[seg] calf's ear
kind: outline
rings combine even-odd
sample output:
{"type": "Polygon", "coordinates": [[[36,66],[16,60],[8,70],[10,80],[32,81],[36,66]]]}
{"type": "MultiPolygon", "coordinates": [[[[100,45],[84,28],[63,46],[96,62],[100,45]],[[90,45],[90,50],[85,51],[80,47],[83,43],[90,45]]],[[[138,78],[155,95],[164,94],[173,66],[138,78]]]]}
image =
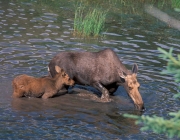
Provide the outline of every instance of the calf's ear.
{"type": "Polygon", "coordinates": [[[132,73],[133,73],[137,74],[138,70],[138,65],[136,64],[134,64],[132,68],[132,73]]]}
{"type": "Polygon", "coordinates": [[[62,71],[62,69],[58,66],[56,64],[55,69],[57,73],[63,72],[62,71]]]}

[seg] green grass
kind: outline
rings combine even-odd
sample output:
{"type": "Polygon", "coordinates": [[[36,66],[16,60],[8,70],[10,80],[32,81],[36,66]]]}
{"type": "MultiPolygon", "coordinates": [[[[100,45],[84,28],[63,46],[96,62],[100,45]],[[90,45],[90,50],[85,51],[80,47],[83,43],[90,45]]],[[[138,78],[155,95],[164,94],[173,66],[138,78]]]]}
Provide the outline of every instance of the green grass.
{"type": "Polygon", "coordinates": [[[79,35],[82,36],[87,37],[91,36],[96,37],[100,36],[101,31],[103,30],[105,21],[106,15],[107,12],[100,10],[102,9],[95,8],[91,9],[91,8],[87,10],[87,7],[83,6],[79,6],[81,7],[76,8],[75,12],[74,25],[74,33],[79,35]]]}
{"type": "Polygon", "coordinates": [[[172,7],[175,8],[180,8],[180,0],[171,0],[172,2],[172,7]]]}

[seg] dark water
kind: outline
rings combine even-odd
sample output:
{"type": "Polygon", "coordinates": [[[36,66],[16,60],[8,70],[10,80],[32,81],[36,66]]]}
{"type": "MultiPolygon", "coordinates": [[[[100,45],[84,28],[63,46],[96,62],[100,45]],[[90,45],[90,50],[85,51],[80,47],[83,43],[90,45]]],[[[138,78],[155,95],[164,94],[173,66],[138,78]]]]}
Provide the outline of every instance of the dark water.
{"type": "MultiPolygon", "coordinates": [[[[106,25],[108,29],[103,39],[82,40],[73,36],[72,32],[73,28],[73,18],[63,18],[57,22],[58,13],[49,12],[46,8],[39,9],[35,9],[33,3],[17,3],[14,1],[6,1],[0,0],[0,64],[1,65],[0,74],[0,139],[84,139],[160,139],[168,139],[165,135],[161,135],[150,132],[140,132],[140,126],[135,125],[134,120],[122,117],[122,113],[127,113],[140,114],[134,108],[133,104],[122,87],[120,87],[113,97],[114,102],[108,103],[102,103],[96,102],[86,97],[81,96],[77,94],[69,94],[46,100],[30,98],[12,99],[12,90],[11,82],[14,77],[19,74],[27,74],[39,77],[47,74],[47,66],[52,57],[59,52],[72,50],[79,51],[98,51],[107,48],[113,49],[126,66],[131,69],[133,63],[137,63],[139,67],[138,79],[141,85],[140,92],[143,98],[147,110],[143,115],[153,115],[162,116],[168,118],[168,113],[177,111],[180,107],[179,101],[173,98],[173,94],[179,92],[176,84],[171,76],[159,74],[166,67],[166,62],[158,57],[159,53],[157,50],[158,46],[167,50],[171,47],[174,47],[175,54],[180,52],[180,38],[174,30],[170,28],[162,26],[155,27],[151,24],[147,22],[146,27],[142,24],[141,26],[136,20],[130,28],[129,25],[123,27],[119,24],[110,24],[106,25]],[[41,14],[37,13],[41,10],[41,14]]],[[[86,93],[82,89],[80,93],[86,93]]],[[[89,92],[89,96],[93,95],[89,92]]]]}

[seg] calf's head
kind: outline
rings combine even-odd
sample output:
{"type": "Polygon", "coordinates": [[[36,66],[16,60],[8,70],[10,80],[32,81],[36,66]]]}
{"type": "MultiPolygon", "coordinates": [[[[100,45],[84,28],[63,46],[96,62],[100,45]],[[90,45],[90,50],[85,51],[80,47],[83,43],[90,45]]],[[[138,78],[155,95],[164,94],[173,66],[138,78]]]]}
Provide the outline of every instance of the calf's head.
{"type": "Polygon", "coordinates": [[[12,83],[13,89],[14,90],[13,93],[13,97],[20,97],[24,96],[24,94],[26,91],[28,87],[27,88],[27,83],[28,77],[25,75],[21,75],[19,76],[18,76],[14,79],[12,83]]]}
{"type": "Polygon", "coordinates": [[[58,66],[55,66],[55,69],[57,73],[55,77],[58,77],[61,82],[59,82],[65,85],[68,85],[73,86],[75,82],[74,83],[74,79],[73,81],[66,72],[58,66]]]}
{"type": "Polygon", "coordinates": [[[132,69],[132,74],[130,74],[126,75],[121,73],[120,75],[121,79],[122,77],[124,82],[123,85],[124,87],[130,97],[133,101],[136,108],[137,109],[141,111],[145,111],[144,104],[141,96],[139,90],[140,85],[137,80],[137,74],[138,68],[137,64],[134,64],[133,68],[132,69]]]}

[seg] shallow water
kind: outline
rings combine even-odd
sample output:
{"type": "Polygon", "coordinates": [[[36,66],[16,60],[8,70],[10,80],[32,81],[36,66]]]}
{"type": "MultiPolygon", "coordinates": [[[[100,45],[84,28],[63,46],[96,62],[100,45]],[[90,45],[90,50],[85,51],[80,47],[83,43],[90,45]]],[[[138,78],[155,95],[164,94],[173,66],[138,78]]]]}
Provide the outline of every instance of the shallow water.
{"type": "Polygon", "coordinates": [[[113,97],[114,102],[106,103],[101,103],[90,99],[93,92],[81,90],[81,93],[87,93],[88,98],[77,94],[68,94],[46,100],[30,98],[11,99],[12,91],[11,81],[17,75],[22,74],[26,74],[39,77],[47,74],[47,65],[54,55],[62,51],[98,51],[107,48],[113,49],[126,66],[131,69],[133,63],[137,63],[139,68],[138,76],[138,80],[141,85],[140,92],[144,101],[146,109],[145,115],[155,115],[169,118],[168,113],[179,110],[180,106],[180,102],[173,98],[173,94],[178,92],[177,84],[173,80],[172,76],[166,75],[161,75],[160,72],[166,68],[166,62],[159,58],[159,53],[157,50],[158,46],[167,50],[172,46],[176,54],[180,52],[180,39],[177,32],[174,35],[173,29],[169,28],[158,27],[158,31],[164,31],[164,36],[159,32],[155,31],[150,23],[146,26],[133,23],[132,27],[128,27],[113,23],[106,25],[108,29],[103,39],[83,40],[77,37],[73,36],[72,32],[73,28],[73,18],[63,18],[57,22],[58,13],[49,12],[45,9],[38,9],[43,13],[39,14],[32,3],[17,3],[13,1],[4,1],[0,0],[0,63],[1,67],[0,74],[0,96],[1,94],[0,103],[0,138],[3,139],[129,139],[167,139],[166,135],[161,135],[150,132],[140,132],[140,126],[134,125],[134,120],[122,117],[123,113],[139,114],[139,112],[134,110],[133,104],[122,87],[120,87],[113,97]]]}

